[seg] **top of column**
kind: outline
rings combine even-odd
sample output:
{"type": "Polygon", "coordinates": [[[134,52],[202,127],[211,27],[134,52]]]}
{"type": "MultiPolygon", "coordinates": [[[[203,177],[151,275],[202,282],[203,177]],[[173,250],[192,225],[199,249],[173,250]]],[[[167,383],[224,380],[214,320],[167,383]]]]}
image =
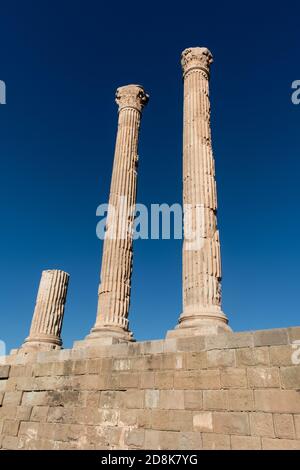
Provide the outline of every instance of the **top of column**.
{"type": "Polygon", "coordinates": [[[117,88],[116,93],[116,102],[119,107],[119,112],[124,108],[133,108],[141,112],[143,108],[147,103],[149,99],[149,95],[145,91],[143,87],[139,85],[134,85],[130,85],[124,86],[117,88]]]}
{"type": "Polygon", "coordinates": [[[194,47],[192,48],[188,48],[183,51],[181,57],[181,63],[183,71],[183,78],[190,71],[195,69],[199,69],[206,73],[206,74],[209,79],[210,70],[210,66],[213,61],[213,57],[211,52],[207,48],[203,47],[194,47]]]}

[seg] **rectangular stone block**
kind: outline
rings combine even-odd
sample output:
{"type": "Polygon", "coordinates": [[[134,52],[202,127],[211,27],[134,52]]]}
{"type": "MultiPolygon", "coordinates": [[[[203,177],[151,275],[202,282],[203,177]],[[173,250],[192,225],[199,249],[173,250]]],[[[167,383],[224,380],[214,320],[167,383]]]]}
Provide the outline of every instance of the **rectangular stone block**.
{"type": "Polygon", "coordinates": [[[293,349],[292,345],[281,345],[279,346],[274,346],[270,347],[269,351],[270,355],[270,362],[272,366],[286,366],[293,365],[292,358],[295,349],[293,349]]]}
{"type": "Polygon", "coordinates": [[[300,440],[280,439],[262,438],[262,449],[265,450],[300,450],[300,440]]]}
{"type": "Polygon", "coordinates": [[[202,410],[203,406],[203,392],[198,390],[184,390],[184,408],[187,410],[202,410]]]}
{"type": "Polygon", "coordinates": [[[145,393],[144,391],[134,390],[129,390],[124,393],[123,398],[123,406],[129,408],[137,409],[145,407],[144,406],[144,399],[145,393]]]}
{"type": "Polygon", "coordinates": [[[4,395],[4,393],[2,392],[0,392],[0,406],[2,406],[4,395]]]}
{"type": "Polygon", "coordinates": [[[221,387],[224,388],[242,388],[247,387],[247,380],[246,369],[244,368],[227,368],[222,370],[221,371],[221,387]]]}
{"type": "Polygon", "coordinates": [[[206,369],[207,367],[207,355],[206,351],[203,351],[199,352],[193,352],[185,353],[184,357],[184,361],[183,365],[185,370],[197,370],[206,369]]]}
{"type": "Polygon", "coordinates": [[[31,418],[31,421],[38,422],[45,422],[47,419],[48,412],[49,410],[49,406],[34,406],[32,410],[31,418]]]}
{"type": "Polygon", "coordinates": [[[38,434],[39,424],[39,423],[26,422],[22,422],[20,423],[19,434],[21,436],[25,436],[29,438],[30,439],[36,439],[38,434]]]}
{"type": "Polygon", "coordinates": [[[183,390],[188,389],[194,390],[201,389],[220,389],[220,372],[217,368],[217,370],[188,371],[186,372],[175,372],[174,379],[174,388],[183,390]]]}
{"type": "Polygon", "coordinates": [[[270,368],[262,367],[253,367],[247,369],[248,383],[250,388],[275,388],[280,387],[279,368],[274,367],[270,368]]]}
{"type": "Polygon", "coordinates": [[[202,442],[202,438],[201,433],[197,432],[182,432],[180,433],[179,434],[179,441],[177,449],[180,450],[201,450],[203,447],[202,442]]]}
{"type": "Polygon", "coordinates": [[[228,408],[228,394],[227,390],[204,390],[203,393],[203,408],[206,410],[227,410],[228,408]]]}
{"type": "Polygon", "coordinates": [[[150,429],[151,427],[151,421],[152,417],[151,414],[151,409],[140,409],[136,410],[132,410],[132,412],[136,413],[137,421],[137,427],[139,428],[143,428],[150,429]]]}
{"type": "Polygon", "coordinates": [[[247,413],[243,413],[233,412],[232,413],[226,412],[214,412],[213,417],[213,428],[215,433],[231,434],[244,435],[250,435],[250,429],[248,415],[247,413]]]}
{"type": "Polygon", "coordinates": [[[159,408],[164,409],[174,410],[179,409],[184,409],[184,391],[182,390],[161,390],[160,392],[159,403],[159,408]]]}
{"type": "Polygon", "coordinates": [[[281,438],[292,439],[296,438],[294,424],[293,415],[289,414],[274,414],[273,419],[274,417],[274,423],[275,433],[276,437],[281,438]]]}
{"type": "Polygon", "coordinates": [[[260,450],[262,446],[261,445],[261,440],[259,437],[241,436],[231,436],[231,449],[234,450],[260,450]]]}
{"type": "Polygon", "coordinates": [[[177,351],[196,352],[201,351],[205,349],[205,338],[201,336],[195,336],[193,337],[187,337],[177,338],[177,351]]]}
{"type": "Polygon", "coordinates": [[[14,405],[8,405],[0,407],[0,421],[6,419],[15,419],[16,415],[17,407],[14,405]]]}
{"type": "Polygon", "coordinates": [[[140,343],[141,353],[142,354],[158,354],[163,353],[164,341],[162,340],[155,340],[153,341],[148,341],[140,343]]]}
{"type": "Polygon", "coordinates": [[[216,349],[214,350],[207,351],[207,368],[213,368],[234,367],[235,365],[235,352],[233,349],[229,349],[219,350],[216,349]]]}
{"type": "Polygon", "coordinates": [[[268,346],[277,345],[288,344],[289,340],[288,339],[287,329],[270,329],[272,330],[267,330],[255,331],[254,334],[254,346],[268,346]]]}
{"type": "Polygon", "coordinates": [[[46,363],[39,363],[35,364],[33,372],[36,377],[46,376],[50,376],[53,374],[54,376],[54,371],[56,374],[56,367],[57,367],[56,363],[52,362],[48,362],[46,363]]]}
{"type": "Polygon", "coordinates": [[[9,377],[10,365],[0,365],[0,379],[7,379],[9,377]]]}
{"type": "Polygon", "coordinates": [[[53,422],[64,423],[76,423],[77,417],[75,414],[77,408],[70,407],[64,408],[66,407],[57,406],[59,407],[49,407],[49,409],[47,417],[47,421],[51,423],[53,422]]]}
{"type": "Polygon", "coordinates": [[[31,391],[37,389],[37,391],[40,387],[40,382],[38,385],[36,382],[36,378],[34,377],[18,377],[16,380],[16,382],[15,389],[21,391],[31,391]]]}
{"type": "Polygon", "coordinates": [[[100,408],[120,408],[122,405],[122,398],[124,394],[124,392],[114,391],[102,391],[100,397],[100,408]]]}
{"type": "Polygon", "coordinates": [[[255,397],[255,406],[258,411],[261,411],[277,413],[300,413],[300,395],[298,391],[292,390],[273,390],[258,390],[254,391],[255,397]]]}
{"type": "Polygon", "coordinates": [[[185,359],[186,357],[190,357],[194,354],[198,354],[196,353],[181,353],[179,354],[163,354],[162,357],[162,365],[161,365],[163,370],[169,370],[173,371],[177,369],[179,370],[185,368],[189,368],[186,366],[185,359]]]}
{"type": "Polygon", "coordinates": [[[205,337],[205,344],[207,350],[214,349],[233,349],[245,347],[254,347],[253,332],[241,332],[239,333],[228,333],[209,336],[205,337]]]}
{"type": "Polygon", "coordinates": [[[130,449],[138,449],[143,447],[145,439],[145,431],[142,429],[132,429],[134,430],[129,430],[125,435],[125,443],[129,448],[130,449]]]}
{"type": "Polygon", "coordinates": [[[145,390],[145,407],[150,409],[157,408],[159,407],[160,395],[161,392],[158,390],[151,389],[149,390],[145,390]]]}
{"type": "Polygon", "coordinates": [[[32,408],[33,407],[29,406],[19,405],[21,406],[17,406],[16,413],[16,419],[22,421],[29,421],[31,414],[32,408]]]}
{"type": "Polygon", "coordinates": [[[174,373],[172,372],[162,371],[160,372],[156,372],[155,375],[155,388],[162,389],[172,389],[174,386],[174,373]]]}
{"type": "Polygon", "coordinates": [[[157,450],[160,449],[160,433],[162,433],[158,430],[146,429],[145,432],[145,449],[157,450]]]}
{"type": "Polygon", "coordinates": [[[34,369],[32,364],[19,364],[15,365],[12,365],[10,371],[10,377],[22,377],[31,376],[33,375],[33,371],[34,369]]]}
{"type": "Polygon", "coordinates": [[[275,437],[273,421],[273,417],[271,413],[254,412],[250,414],[250,421],[251,435],[257,436],[268,437],[275,437]]]}
{"type": "Polygon", "coordinates": [[[119,386],[122,388],[138,388],[139,386],[139,381],[140,377],[139,373],[131,372],[120,372],[119,375],[119,386]]]}
{"type": "Polygon", "coordinates": [[[5,420],[4,422],[2,434],[9,436],[17,436],[18,434],[18,433],[20,422],[19,420],[5,420]]]}
{"type": "Polygon", "coordinates": [[[193,421],[192,412],[188,411],[176,411],[156,410],[152,410],[152,429],[168,431],[193,431],[193,421]]]}
{"type": "Polygon", "coordinates": [[[8,405],[13,405],[15,406],[20,405],[22,398],[22,392],[16,391],[12,391],[14,392],[6,392],[4,396],[3,402],[3,406],[8,405]]]}
{"type": "Polygon", "coordinates": [[[2,448],[6,450],[17,450],[19,447],[19,440],[17,437],[9,436],[4,436],[2,443],[2,448]]]}
{"type": "Polygon", "coordinates": [[[285,367],[280,367],[281,383],[283,388],[288,389],[300,389],[300,365],[293,365],[295,366],[285,367]]]}
{"type": "Polygon", "coordinates": [[[140,383],[141,389],[147,389],[154,388],[155,380],[155,373],[152,371],[144,371],[140,373],[140,383]]]}
{"type": "Polygon", "coordinates": [[[245,389],[232,389],[228,391],[229,409],[235,411],[250,411],[254,409],[254,398],[253,391],[245,389]]]}
{"type": "Polygon", "coordinates": [[[205,433],[202,434],[203,449],[206,450],[230,450],[231,447],[230,442],[230,436],[225,434],[205,433]]]}
{"type": "Polygon", "coordinates": [[[43,405],[47,404],[47,392],[43,391],[34,391],[30,392],[24,392],[23,394],[22,401],[22,405],[30,406],[43,405]]]}
{"type": "Polygon", "coordinates": [[[265,347],[258,347],[254,348],[242,348],[236,350],[236,367],[255,366],[263,365],[269,366],[270,362],[269,352],[269,348],[265,347]]]}
{"type": "Polygon", "coordinates": [[[88,360],[84,359],[80,359],[73,362],[72,372],[76,375],[90,374],[99,373],[100,368],[99,361],[94,359],[90,359],[88,360]]]}
{"type": "Polygon", "coordinates": [[[179,445],[179,441],[180,433],[176,432],[168,431],[161,431],[160,434],[160,440],[159,438],[160,444],[160,449],[163,450],[167,450],[178,449],[179,445]]]}
{"type": "Polygon", "coordinates": [[[213,419],[212,412],[204,411],[200,412],[194,413],[193,418],[193,425],[194,431],[199,432],[213,432],[213,419]]]}

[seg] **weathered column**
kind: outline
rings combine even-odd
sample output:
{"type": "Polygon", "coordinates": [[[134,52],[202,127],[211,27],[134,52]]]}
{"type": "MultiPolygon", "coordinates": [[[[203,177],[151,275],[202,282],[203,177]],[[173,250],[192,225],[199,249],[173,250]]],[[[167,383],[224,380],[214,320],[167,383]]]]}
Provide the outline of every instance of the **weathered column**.
{"type": "Polygon", "coordinates": [[[119,107],[118,127],[110,192],[106,231],[103,249],[101,276],[98,294],[98,307],[96,323],[87,339],[91,340],[100,338],[101,342],[122,341],[132,341],[132,334],[129,329],[128,315],[130,302],[131,281],[133,254],[133,226],[136,197],[138,150],[138,140],[142,109],[148,103],[148,96],[140,85],[129,85],[118,88],[116,94],[116,102],[119,107]]]}
{"type": "Polygon", "coordinates": [[[29,336],[25,341],[22,348],[27,349],[39,349],[43,350],[60,349],[62,345],[61,334],[67,292],[69,279],[69,274],[60,270],[44,270],[42,274],[40,283],[34,312],[29,336]]]}
{"type": "Polygon", "coordinates": [[[168,333],[168,337],[186,335],[214,334],[224,330],[230,331],[227,318],[221,308],[221,266],[219,233],[217,227],[217,202],[214,159],[212,149],[210,119],[209,85],[210,65],[213,61],[211,52],[204,47],[186,48],[182,54],[182,62],[184,85],[183,153],[183,188],[184,222],[183,265],[183,311],[179,319],[179,323],[175,330],[168,333]]]}

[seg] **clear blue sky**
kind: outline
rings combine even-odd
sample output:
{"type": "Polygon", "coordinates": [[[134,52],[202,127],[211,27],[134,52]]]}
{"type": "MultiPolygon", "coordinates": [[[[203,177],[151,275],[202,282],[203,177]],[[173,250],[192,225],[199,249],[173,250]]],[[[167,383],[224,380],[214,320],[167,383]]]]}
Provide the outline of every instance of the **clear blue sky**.
{"type": "MultiPolygon", "coordinates": [[[[291,82],[300,78],[299,19],[300,3],[282,2],[280,6],[261,2],[189,2],[176,5],[172,2],[121,2],[36,0],[2,2],[0,35],[1,49],[0,78],[7,84],[7,104],[0,107],[0,143],[1,165],[0,179],[1,231],[0,258],[0,338],[6,341],[9,348],[19,346],[28,333],[41,270],[60,267],[70,273],[71,279],[63,332],[65,347],[87,335],[95,320],[102,244],[96,237],[96,207],[108,199],[117,117],[114,95],[117,86],[133,83],[142,83],[151,96],[144,113],[141,130],[138,201],[144,204],[181,202],[182,91],[180,53],[184,48],[199,45],[207,46],[214,55],[211,84],[213,139],[218,184],[219,220],[223,267],[223,306],[234,331],[298,325],[299,321],[299,293],[300,273],[299,234],[300,107],[291,103],[291,82]]],[[[145,241],[135,242],[133,285],[130,324],[137,339],[162,338],[176,323],[181,310],[181,240],[145,241]]]]}

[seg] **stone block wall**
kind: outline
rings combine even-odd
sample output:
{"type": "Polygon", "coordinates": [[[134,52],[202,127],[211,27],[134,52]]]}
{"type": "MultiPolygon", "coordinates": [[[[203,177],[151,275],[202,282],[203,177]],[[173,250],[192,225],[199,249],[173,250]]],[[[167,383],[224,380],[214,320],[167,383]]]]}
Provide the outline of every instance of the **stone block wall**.
{"type": "Polygon", "coordinates": [[[70,350],[10,354],[0,366],[0,449],[183,449],[300,449],[300,345],[294,342],[300,339],[300,327],[241,333],[221,334],[217,336],[194,337],[86,348],[79,345],[70,350]]]}

